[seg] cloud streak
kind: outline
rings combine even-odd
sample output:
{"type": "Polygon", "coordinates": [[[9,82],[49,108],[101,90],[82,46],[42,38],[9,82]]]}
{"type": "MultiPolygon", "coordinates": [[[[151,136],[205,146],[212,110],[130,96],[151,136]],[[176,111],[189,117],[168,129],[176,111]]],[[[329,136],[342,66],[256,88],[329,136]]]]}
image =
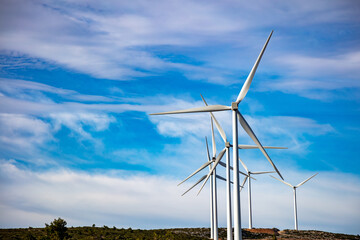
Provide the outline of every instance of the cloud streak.
{"type": "MultiPolygon", "coordinates": [[[[104,225],[121,227],[148,228],[208,226],[208,198],[207,187],[199,197],[194,197],[195,193],[190,192],[186,197],[180,197],[183,190],[175,187],[180,180],[161,176],[141,175],[124,176],[110,173],[100,174],[93,174],[72,171],[64,169],[55,171],[37,172],[21,169],[11,162],[2,161],[0,171],[1,182],[0,187],[5,194],[0,201],[2,212],[0,223],[2,227],[27,227],[31,221],[32,226],[41,226],[59,216],[65,218],[69,225],[104,225]],[[164,219],[168,222],[164,225],[164,219]]],[[[341,232],[357,233],[360,210],[357,203],[360,198],[360,193],[357,186],[360,182],[357,177],[336,173],[330,173],[322,172],[310,182],[300,188],[298,192],[300,229],[304,229],[309,226],[313,229],[341,232]],[[345,199],[341,196],[349,194],[354,197],[345,199]],[[342,182],[335,180],[340,178],[342,182]]],[[[291,228],[293,223],[291,189],[265,176],[254,182],[254,224],[258,227],[264,226],[268,227],[291,228]]],[[[225,200],[222,196],[225,192],[225,185],[219,182],[219,202],[220,226],[226,226],[225,209],[225,200]]],[[[290,180],[300,181],[310,173],[291,171],[290,180]]],[[[243,224],[246,225],[246,195],[243,191],[242,200],[243,224]]],[[[185,183],[184,190],[191,185],[185,183]]]]}
{"type": "MultiPolygon", "coordinates": [[[[207,2],[206,6],[196,1],[155,1],[150,4],[145,1],[135,3],[112,1],[106,4],[79,1],[75,3],[60,1],[56,3],[45,1],[23,1],[19,2],[1,1],[1,22],[6,23],[0,25],[1,34],[0,41],[2,50],[23,54],[35,58],[39,58],[94,77],[118,80],[128,80],[143,76],[156,75],[165,71],[174,70],[183,72],[187,78],[224,84],[228,84],[228,79],[235,80],[229,72],[239,71],[238,61],[228,67],[221,63],[216,55],[222,53],[214,51],[212,47],[214,43],[233,44],[257,50],[260,35],[246,43],[238,39],[249,38],[248,32],[276,26],[289,27],[304,27],[312,24],[337,23],[347,23],[356,20],[356,4],[352,1],[334,1],[330,3],[321,0],[307,8],[302,1],[295,1],[290,4],[283,1],[275,1],[270,4],[266,1],[260,0],[255,4],[250,5],[233,1],[222,3],[214,1],[207,2]],[[175,58],[165,57],[172,53],[165,50],[169,46],[180,48],[179,57],[184,54],[202,64],[189,64],[175,58]],[[211,50],[215,57],[210,59],[208,55],[191,54],[191,49],[199,49],[204,47],[211,50]]],[[[243,56],[244,51],[240,50],[243,56]]],[[[224,57],[223,61],[228,62],[224,57]]]]}

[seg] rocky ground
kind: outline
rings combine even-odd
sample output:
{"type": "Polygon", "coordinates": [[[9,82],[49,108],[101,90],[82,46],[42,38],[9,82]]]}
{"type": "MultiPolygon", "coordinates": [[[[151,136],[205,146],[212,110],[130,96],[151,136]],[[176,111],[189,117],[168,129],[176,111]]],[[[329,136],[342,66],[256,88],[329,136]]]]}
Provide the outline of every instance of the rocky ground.
{"type": "MultiPolygon", "coordinates": [[[[259,239],[277,239],[279,240],[284,239],[291,240],[293,239],[300,240],[327,239],[331,240],[350,239],[360,239],[360,235],[351,235],[334,233],[312,230],[302,230],[298,231],[294,230],[283,230],[281,231],[275,228],[273,229],[263,229],[259,228],[261,229],[244,229],[245,232],[250,232],[253,234],[267,234],[267,236],[266,237],[262,237],[259,239]]],[[[249,238],[244,238],[247,239],[254,239],[254,236],[253,236],[249,238]]]]}
{"type": "MultiPolygon", "coordinates": [[[[132,240],[209,240],[210,231],[209,228],[187,228],[169,229],[147,230],[138,230],[129,228],[127,229],[103,226],[104,227],[69,227],[66,231],[66,239],[93,239],[132,240]]],[[[312,230],[303,230],[299,231],[291,230],[283,230],[281,231],[275,228],[271,229],[257,228],[255,229],[243,229],[243,239],[275,239],[280,240],[284,239],[289,240],[310,240],[317,239],[338,240],[343,239],[356,240],[360,240],[360,235],[352,235],[332,233],[312,230]]],[[[42,240],[59,239],[54,235],[49,234],[44,228],[23,228],[21,229],[0,229],[0,240],[21,239],[42,240]]],[[[221,240],[226,240],[226,228],[219,228],[219,236],[221,240]]]]}
{"type": "MultiPolygon", "coordinates": [[[[244,240],[251,239],[275,239],[280,240],[284,239],[289,240],[316,240],[320,239],[333,240],[360,240],[360,235],[353,235],[334,233],[320,231],[310,230],[302,230],[298,231],[292,230],[281,230],[274,228],[256,228],[254,229],[243,229],[242,231],[244,240]]],[[[210,231],[208,228],[196,228],[192,229],[171,229],[175,233],[181,233],[188,234],[192,236],[196,236],[209,239],[208,238],[210,231]]],[[[221,240],[226,240],[226,228],[219,228],[219,236],[221,240]]]]}

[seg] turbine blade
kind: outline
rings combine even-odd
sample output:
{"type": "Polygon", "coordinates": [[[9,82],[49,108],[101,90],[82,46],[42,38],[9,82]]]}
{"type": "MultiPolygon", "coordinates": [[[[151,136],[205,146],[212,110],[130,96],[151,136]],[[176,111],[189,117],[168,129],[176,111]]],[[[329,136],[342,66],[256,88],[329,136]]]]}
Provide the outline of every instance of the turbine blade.
{"type": "Polygon", "coordinates": [[[242,165],[246,171],[247,172],[249,172],[247,167],[244,163],[240,158],[239,156],[239,160],[242,165]]]}
{"type": "Polygon", "coordinates": [[[216,175],[216,179],[217,178],[226,182],[227,180],[223,177],[219,175],[216,175]]]}
{"type": "Polygon", "coordinates": [[[267,39],[267,40],[262,49],[254,65],[245,82],[237,98],[236,102],[239,103],[243,100],[247,93],[249,89],[254,76],[261,59],[266,48],[271,37],[273,33],[273,31],[272,31],[267,39]]]}
{"type": "MultiPolygon", "coordinates": [[[[253,145],[249,145],[239,144],[238,147],[240,149],[257,149],[260,147],[253,145]]],[[[263,146],[264,149],[289,149],[286,147],[279,147],[267,146],[263,146]]]]}
{"type": "Polygon", "coordinates": [[[213,105],[209,106],[206,106],[195,108],[188,109],[182,110],[171,111],[167,112],[155,113],[149,114],[152,115],[161,115],[172,114],[189,113],[205,112],[220,111],[231,110],[231,107],[220,105],[213,105]]]}
{"type": "Polygon", "coordinates": [[[211,161],[210,157],[209,148],[208,142],[206,136],[205,138],[206,146],[207,154],[209,162],[211,161]]]}
{"type": "Polygon", "coordinates": [[[185,192],[180,196],[183,196],[184,195],[192,189],[202,181],[205,179],[206,175],[203,176],[203,177],[199,179],[196,183],[185,192]]]}
{"type": "Polygon", "coordinates": [[[241,188],[243,188],[248,178],[248,177],[247,175],[244,179],[242,185],[241,183],[241,188]]]}
{"type": "MultiPolygon", "coordinates": [[[[225,143],[227,142],[226,135],[224,131],[217,120],[212,112],[210,112],[210,114],[212,118],[214,121],[216,127],[225,143]]],[[[200,95],[206,106],[208,106],[208,105],[203,96],[200,93],[200,95]]]]}
{"type": "Polygon", "coordinates": [[[201,167],[194,172],[181,182],[178,184],[178,186],[185,182],[186,181],[200,171],[212,163],[212,161],[207,161],[209,162],[204,163],[201,167]]]}
{"type": "Polygon", "coordinates": [[[302,185],[308,181],[312,178],[316,176],[318,173],[315,174],[304,181],[294,187],[298,187],[302,185]]]}
{"type": "Polygon", "coordinates": [[[212,174],[214,170],[220,161],[224,154],[226,150],[226,148],[224,148],[219,154],[216,159],[206,178],[199,191],[197,195],[199,195],[199,194],[205,185],[209,178],[212,174]]]}
{"type": "MultiPolygon", "coordinates": [[[[226,168],[227,167],[226,163],[220,161],[219,164],[224,167],[226,168]]],[[[230,169],[233,170],[233,169],[230,165],[230,169]]]]}
{"type": "Polygon", "coordinates": [[[237,111],[238,117],[240,123],[243,128],[256,144],[259,148],[263,154],[267,159],[270,163],[281,178],[282,179],[283,179],[282,175],[280,173],[273,162],[272,161],[267,153],[254,133],[245,119],[239,111],[237,111]]]}
{"type": "Polygon", "coordinates": [[[264,146],[265,149],[289,149],[286,147],[278,147],[268,146],[264,146]]]}
{"type": "MultiPolygon", "coordinates": [[[[224,167],[226,168],[227,167],[226,163],[224,163],[220,161],[219,164],[224,167]]],[[[239,173],[245,176],[249,176],[241,171],[239,171],[239,173]]],[[[230,166],[230,169],[233,170],[233,167],[230,166]]],[[[257,180],[255,178],[251,177],[252,179],[257,180]]]]}
{"type": "Polygon", "coordinates": [[[216,157],[216,147],[215,138],[213,124],[213,120],[214,119],[210,118],[211,119],[211,123],[212,139],[212,144],[213,154],[213,158],[216,157]]]}
{"type": "Polygon", "coordinates": [[[263,171],[261,172],[251,172],[251,174],[262,174],[273,173],[277,173],[274,171],[263,171]]]}
{"type": "Polygon", "coordinates": [[[289,186],[293,188],[294,186],[286,182],[271,175],[270,174],[271,177],[289,186]]]}

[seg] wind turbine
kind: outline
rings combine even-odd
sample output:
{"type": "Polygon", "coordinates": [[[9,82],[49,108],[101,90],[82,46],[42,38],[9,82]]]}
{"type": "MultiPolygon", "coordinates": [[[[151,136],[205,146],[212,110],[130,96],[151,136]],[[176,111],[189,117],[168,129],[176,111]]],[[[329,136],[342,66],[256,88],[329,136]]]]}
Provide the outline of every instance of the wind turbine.
{"type": "Polygon", "coordinates": [[[297,208],[296,193],[296,188],[300,187],[302,185],[308,181],[312,178],[316,176],[319,173],[317,173],[302,182],[295,186],[292,185],[286,182],[275,177],[270,175],[270,176],[283,183],[293,188],[294,196],[294,216],[295,226],[295,230],[298,230],[297,212],[297,208]]]}
{"type": "MultiPolygon", "coordinates": [[[[271,37],[273,33],[273,30],[269,36],[260,53],[244,84],[235,102],[231,102],[231,106],[217,105],[207,106],[189,109],[166,112],[151,114],[149,115],[159,115],[172,114],[189,113],[206,112],[225,111],[232,110],[233,145],[238,146],[238,120],[242,127],[255,143],[270,163],[281,178],[283,178],[265,150],[249,125],[243,116],[240,112],[238,108],[239,103],[244,99],[249,89],[254,76],[258,66],[266,48],[271,37]]],[[[242,239],[241,225],[240,202],[240,195],[239,172],[239,163],[238,148],[234,146],[233,151],[233,165],[234,173],[233,180],[234,184],[233,188],[234,194],[234,240],[238,240],[242,239]]],[[[218,163],[218,160],[214,165],[212,169],[214,169],[218,163]]],[[[205,181],[209,178],[208,174],[205,181]]]]}
{"type": "MultiPolygon", "coordinates": [[[[247,167],[244,162],[240,159],[239,159],[240,161],[247,173],[247,175],[244,179],[242,186],[244,186],[247,180],[249,177],[248,184],[248,202],[249,220],[249,229],[252,229],[252,210],[251,193],[251,178],[249,178],[253,173],[254,174],[256,175],[259,174],[274,173],[274,171],[270,171],[254,172],[249,171],[247,167]]],[[[285,149],[287,148],[279,147],[271,147],[274,149],[285,149]]],[[[249,149],[250,149],[251,146],[247,147],[244,148],[249,149]]]]}
{"type": "MultiPolygon", "coordinates": [[[[225,164],[219,160],[223,159],[222,158],[227,148],[222,150],[216,158],[216,147],[214,131],[213,124],[213,120],[217,122],[215,123],[220,126],[214,116],[214,120],[211,116],[210,121],[211,119],[212,143],[213,156],[211,160],[210,157],[209,150],[207,140],[205,137],[206,145],[207,149],[208,161],[193,173],[180,183],[178,185],[182,184],[184,182],[209,165],[209,175],[205,175],[201,178],[190,188],[186,191],[183,195],[185,194],[205,179],[207,179],[207,176],[211,176],[210,181],[210,207],[211,229],[211,239],[218,240],[218,230],[217,197],[217,184],[216,179],[226,180],[226,179],[216,174],[216,165],[214,168],[213,163],[218,162],[221,166],[226,167],[229,171],[227,174],[228,183],[230,184],[230,172],[229,155],[227,158],[227,163],[225,164]]],[[[231,238],[227,238],[232,240],[232,232],[231,221],[230,224],[230,228],[228,227],[228,235],[231,230],[231,238]]],[[[231,216],[231,207],[230,209],[230,218],[231,216]]],[[[202,189],[202,187],[198,193],[199,194],[202,189]]],[[[228,195],[228,199],[230,202],[230,198],[228,195]]],[[[241,174],[245,175],[244,173],[240,172],[241,174]]],[[[204,186],[206,182],[202,185],[204,186]]],[[[228,208],[230,207],[228,204],[228,208]]]]}
{"type": "MultiPolygon", "coordinates": [[[[232,224],[231,203],[231,190],[230,186],[232,182],[231,183],[230,176],[230,169],[232,169],[230,165],[230,147],[234,147],[228,142],[225,132],[221,126],[212,112],[209,113],[220,135],[224,142],[226,150],[226,165],[221,162],[218,163],[226,168],[226,179],[221,179],[227,182],[226,187],[227,212],[227,239],[232,239],[232,224]]],[[[240,187],[242,189],[245,183],[247,178],[252,176],[250,174],[272,173],[274,172],[264,172],[260,173],[260,172],[253,173],[248,170],[245,165],[239,157],[240,161],[244,167],[247,172],[247,175],[245,175],[245,179],[243,183],[240,187]]],[[[259,147],[257,146],[247,145],[238,145],[238,149],[255,149],[259,147]]],[[[273,149],[287,149],[283,147],[278,147],[264,146],[264,148],[273,149]]],[[[251,211],[251,202],[249,206],[250,212],[250,218],[249,223],[250,229],[252,228],[251,211]]],[[[200,95],[206,107],[208,106],[207,102],[201,94],[200,95]]],[[[249,200],[251,201],[251,197],[250,192],[250,180],[249,182],[249,200]]],[[[213,132],[213,125],[212,130],[213,132]]]]}
{"type": "MultiPolygon", "coordinates": [[[[213,128],[212,126],[213,152],[213,157],[211,160],[208,145],[206,136],[205,138],[207,150],[208,161],[177,185],[180,185],[208,166],[209,166],[209,173],[212,177],[210,179],[210,209],[211,231],[211,239],[218,239],[217,216],[217,201],[216,178],[231,183],[234,183],[216,174],[216,169],[212,170],[212,164],[218,160],[221,166],[225,167],[229,166],[224,163],[220,161],[224,154],[224,150],[220,152],[220,153],[216,158],[216,148],[213,128]]],[[[204,175],[193,185],[186,191],[181,195],[183,196],[201,182],[206,179],[207,175],[204,175]]],[[[239,173],[247,177],[247,175],[240,171],[239,173]]],[[[230,167],[228,168],[232,170],[234,168],[230,167]]],[[[200,189],[199,194],[202,189],[200,189]]],[[[257,179],[252,178],[255,180],[257,179]]],[[[231,217],[231,211],[230,214],[231,217]]]]}

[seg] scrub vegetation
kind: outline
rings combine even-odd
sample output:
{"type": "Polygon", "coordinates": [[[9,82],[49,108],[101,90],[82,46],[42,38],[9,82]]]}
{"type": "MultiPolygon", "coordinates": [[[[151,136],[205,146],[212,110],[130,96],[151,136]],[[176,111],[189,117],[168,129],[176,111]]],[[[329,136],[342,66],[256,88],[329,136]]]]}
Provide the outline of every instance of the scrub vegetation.
{"type": "MultiPolygon", "coordinates": [[[[134,229],[128,228],[128,229],[104,226],[102,227],[96,227],[95,225],[82,227],[67,227],[67,222],[59,217],[49,224],[45,224],[45,228],[36,228],[0,229],[0,240],[14,240],[18,239],[33,240],[66,240],[64,239],[99,240],[105,239],[114,240],[209,240],[210,228],[192,228],[170,229],[144,230],[134,229]]],[[[273,229],[261,229],[243,230],[243,239],[302,239],[306,240],[315,239],[339,239],[360,240],[360,235],[355,235],[338,234],[319,231],[304,231],[286,230],[280,231],[275,228],[273,229]]],[[[226,240],[226,228],[219,228],[219,239],[226,240]]]]}

